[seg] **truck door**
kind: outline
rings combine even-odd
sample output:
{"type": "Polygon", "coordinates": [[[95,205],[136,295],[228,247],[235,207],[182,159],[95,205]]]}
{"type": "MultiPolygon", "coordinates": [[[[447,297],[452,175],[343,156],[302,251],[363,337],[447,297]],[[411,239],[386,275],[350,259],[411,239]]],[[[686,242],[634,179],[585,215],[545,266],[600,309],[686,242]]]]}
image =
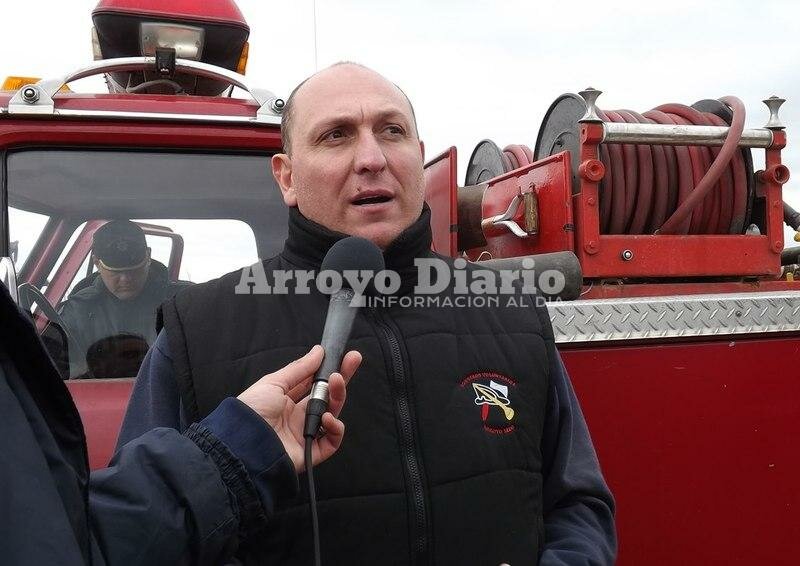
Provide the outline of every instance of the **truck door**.
{"type": "MultiPolygon", "coordinates": [[[[166,281],[182,285],[203,282],[275,254],[282,247],[285,237],[287,213],[269,169],[269,153],[247,151],[210,153],[193,150],[132,150],[123,147],[101,151],[93,148],[36,148],[5,152],[5,168],[9,173],[4,189],[8,204],[4,219],[4,249],[8,251],[10,240],[18,242],[18,282],[30,302],[43,338],[60,366],[83,419],[90,447],[90,461],[94,468],[108,464],[140,362],[155,335],[155,312],[153,307],[153,332],[141,349],[135,351],[136,341],[126,336],[116,344],[126,354],[92,366],[73,373],[67,357],[58,351],[69,339],[58,334],[65,326],[53,324],[64,305],[98,279],[91,257],[92,234],[110,218],[131,219],[143,228],[153,261],[162,264],[166,281]],[[137,354],[135,367],[127,365],[129,354],[137,354]],[[148,162],[148,176],[141,177],[142,162],[148,162]],[[109,183],[112,171],[123,181],[109,183]]],[[[94,354],[115,353],[100,343],[94,354]]]]}

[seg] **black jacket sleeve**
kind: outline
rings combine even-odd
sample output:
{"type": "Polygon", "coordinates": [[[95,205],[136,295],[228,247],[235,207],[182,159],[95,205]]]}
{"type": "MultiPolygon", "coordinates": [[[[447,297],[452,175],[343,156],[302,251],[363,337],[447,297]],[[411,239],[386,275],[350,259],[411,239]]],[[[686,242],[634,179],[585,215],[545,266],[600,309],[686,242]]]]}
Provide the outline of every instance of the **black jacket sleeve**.
{"type": "Polygon", "coordinates": [[[616,558],[617,546],[614,516],[615,502],[602,475],[586,422],[564,366],[554,347],[550,353],[550,394],[543,440],[544,468],[544,518],[546,534],[546,544],[540,559],[541,566],[602,566],[614,564],[616,558]]]}

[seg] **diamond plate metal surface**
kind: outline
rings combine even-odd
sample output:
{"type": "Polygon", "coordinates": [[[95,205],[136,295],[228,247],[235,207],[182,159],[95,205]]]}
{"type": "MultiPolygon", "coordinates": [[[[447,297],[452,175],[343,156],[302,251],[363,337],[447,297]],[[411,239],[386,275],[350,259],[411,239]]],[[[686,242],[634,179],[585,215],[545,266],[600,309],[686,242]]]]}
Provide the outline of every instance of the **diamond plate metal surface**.
{"type": "Polygon", "coordinates": [[[557,343],[572,343],[677,338],[697,336],[718,336],[754,333],[771,333],[800,332],[800,292],[772,292],[717,295],[706,295],[552,302],[547,305],[557,343]]]}

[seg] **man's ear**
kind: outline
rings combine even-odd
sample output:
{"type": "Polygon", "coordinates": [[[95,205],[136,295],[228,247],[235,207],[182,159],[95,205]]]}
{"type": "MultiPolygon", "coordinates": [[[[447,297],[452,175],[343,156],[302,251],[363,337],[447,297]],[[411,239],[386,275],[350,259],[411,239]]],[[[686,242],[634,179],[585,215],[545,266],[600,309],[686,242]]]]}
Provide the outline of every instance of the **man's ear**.
{"type": "Polygon", "coordinates": [[[290,207],[297,207],[297,200],[292,180],[292,167],[291,158],[286,154],[281,153],[273,156],[271,160],[272,171],[281,191],[285,204],[290,207]]]}
{"type": "Polygon", "coordinates": [[[425,146],[423,141],[421,141],[419,142],[422,159],[423,163],[425,160],[425,146]]]}

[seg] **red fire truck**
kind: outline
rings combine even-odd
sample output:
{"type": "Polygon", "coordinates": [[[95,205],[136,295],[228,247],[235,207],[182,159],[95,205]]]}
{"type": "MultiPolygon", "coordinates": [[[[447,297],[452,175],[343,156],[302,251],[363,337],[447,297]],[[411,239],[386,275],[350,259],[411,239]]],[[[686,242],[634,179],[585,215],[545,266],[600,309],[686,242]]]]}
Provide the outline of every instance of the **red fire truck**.
{"type": "MultiPolygon", "coordinates": [[[[646,113],[598,108],[598,91],[589,89],[557,98],[546,115],[533,149],[517,144],[502,149],[487,139],[476,147],[468,161],[466,180],[458,183],[456,148],[449,148],[426,164],[426,180],[436,252],[494,265],[518,265],[525,257],[554,268],[541,283],[554,289],[549,308],[558,345],[581,402],[605,473],[618,503],[619,564],[794,564],[800,529],[800,387],[793,369],[800,352],[800,289],[797,247],[784,250],[783,223],[800,230],[800,216],[781,200],[789,172],[780,160],[787,141],[779,113],[781,99],[766,99],[771,115],[764,128],[743,129],[743,109],[737,99],[703,100],[689,106],[668,103],[646,113]]],[[[49,347],[60,341],[60,304],[96,278],[90,251],[93,232],[111,218],[132,218],[144,228],[154,259],[164,264],[170,280],[204,281],[276,253],[283,244],[287,214],[269,167],[270,156],[282,149],[279,127],[283,101],[275,94],[253,88],[245,77],[249,28],[232,0],[211,3],[102,0],[93,13],[96,62],[51,79],[8,81],[0,99],[0,276],[32,316],[49,347]],[[105,76],[110,92],[90,95],[70,92],[68,83],[94,75],[105,76]],[[234,86],[250,98],[230,97],[234,86]]],[[[135,375],[119,351],[118,366],[70,378],[67,383],[83,417],[94,469],[109,461],[135,375]]]]}

